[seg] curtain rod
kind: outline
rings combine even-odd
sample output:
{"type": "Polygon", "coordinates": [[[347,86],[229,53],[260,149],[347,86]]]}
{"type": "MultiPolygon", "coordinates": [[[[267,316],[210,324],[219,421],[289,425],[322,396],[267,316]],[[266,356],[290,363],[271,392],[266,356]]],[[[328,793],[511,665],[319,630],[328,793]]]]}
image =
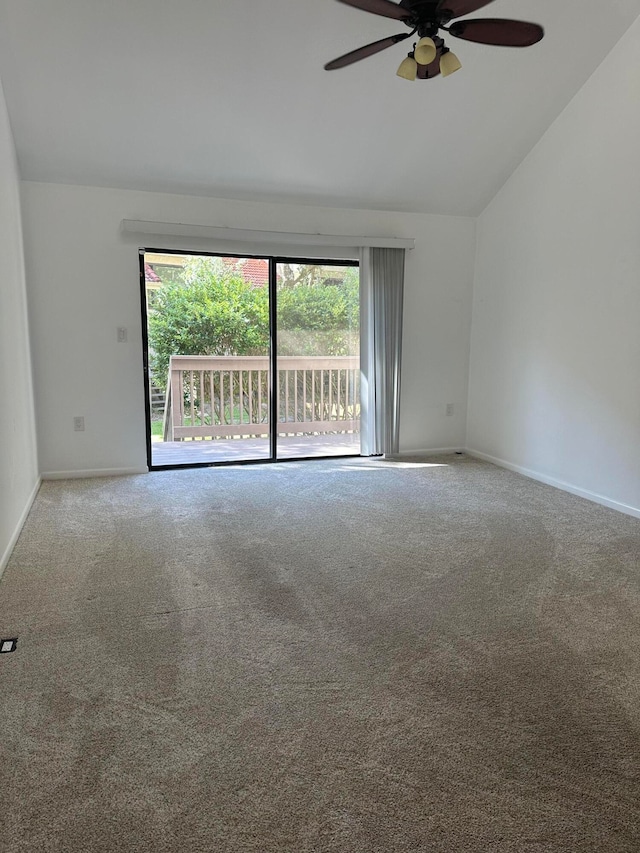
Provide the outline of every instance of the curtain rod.
{"type": "Polygon", "coordinates": [[[140,234],[179,237],[188,237],[223,240],[230,242],[249,242],[266,244],[271,243],[313,246],[352,247],[356,248],[367,247],[413,249],[416,241],[412,238],[373,237],[350,235],[331,235],[294,232],[267,231],[180,223],[172,223],[123,219],[121,225],[122,232],[129,234],[140,234]]]}

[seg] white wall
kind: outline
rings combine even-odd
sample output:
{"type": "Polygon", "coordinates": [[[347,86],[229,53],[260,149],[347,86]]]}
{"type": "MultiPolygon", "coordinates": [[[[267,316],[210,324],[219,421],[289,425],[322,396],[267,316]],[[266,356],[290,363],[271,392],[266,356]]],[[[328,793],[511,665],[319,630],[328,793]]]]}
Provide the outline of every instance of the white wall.
{"type": "Polygon", "coordinates": [[[401,451],[463,447],[465,439],[468,355],[476,224],[471,219],[267,204],[25,182],[23,188],[27,272],[32,318],[33,355],[41,471],[47,476],[61,472],[118,471],[144,470],[146,465],[142,355],[138,270],[138,246],[249,251],[248,247],[225,247],[194,240],[124,236],[120,231],[121,219],[140,219],[279,231],[349,235],[416,237],[416,249],[408,252],[406,268],[401,437],[401,451]],[[86,432],[73,432],[73,416],[85,416],[86,432]],[[128,344],[117,344],[117,326],[129,328],[128,344]],[[445,417],[445,404],[454,402],[455,416],[445,417]]]}
{"type": "Polygon", "coordinates": [[[0,278],[0,573],[2,572],[38,485],[33,398],[31,375],[18,173],[12,136],[6,111],[4,95],[0,84],[0,222],[0,257],[2,261],[2,274],[0,278]]]}
{"type": "Polygon", "coordinates": [[[472,331],[467,448],[632,513],[640,513],[640,72],[640,18],[633,26],[479,218],[472,331]]]}

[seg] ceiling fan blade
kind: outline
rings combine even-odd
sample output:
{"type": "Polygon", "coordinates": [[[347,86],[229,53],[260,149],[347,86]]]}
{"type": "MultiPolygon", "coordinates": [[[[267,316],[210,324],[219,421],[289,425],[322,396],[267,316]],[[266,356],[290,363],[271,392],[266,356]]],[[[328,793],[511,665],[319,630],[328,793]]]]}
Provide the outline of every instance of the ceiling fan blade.
{"type": "Polygon", "coordinates": [[[374,42],[350,52],[328,63],[324,66],[325,70],[333,70],[344,67],[360,60],[364,59],[397,43],[409,37],[412,33],[402,33],[374,42]]]}
{"type": "Polygon", "coordinates": [[[408,20],[411,16],[411,12],[405,8],[398,5],[390,0],[337,0],[340,2],[365,11],[382,16],[399,20],[408,20]]]}
{"type": "Polygon", "coordinates": [[[444,20],[450,20],[464,16],[476,11],[494,1],[492,0],[440,0],[437,10],[439,17],[444,20]]]}
{"type": "Polygon", "coordinates": [[[516,47],[523,47],[530,46],[540,41],[544,35],[544,29],[539,25],[534,23],[504,19],[474,19],[467,21],[455,21],[449,28],[450,35],[466,40],[483,44],[516,47]]]}

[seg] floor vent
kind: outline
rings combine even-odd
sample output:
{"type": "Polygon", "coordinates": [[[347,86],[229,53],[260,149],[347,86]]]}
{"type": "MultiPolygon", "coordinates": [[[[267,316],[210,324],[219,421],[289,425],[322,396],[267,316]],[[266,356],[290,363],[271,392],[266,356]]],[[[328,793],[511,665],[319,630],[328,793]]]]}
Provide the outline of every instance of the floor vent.
{"type": "Polygon", "coordinates": [[[10,639],[0,639],[0,654],[10,653],[16,650],[17,642],[17,638],[12,638],[10,639]]]}

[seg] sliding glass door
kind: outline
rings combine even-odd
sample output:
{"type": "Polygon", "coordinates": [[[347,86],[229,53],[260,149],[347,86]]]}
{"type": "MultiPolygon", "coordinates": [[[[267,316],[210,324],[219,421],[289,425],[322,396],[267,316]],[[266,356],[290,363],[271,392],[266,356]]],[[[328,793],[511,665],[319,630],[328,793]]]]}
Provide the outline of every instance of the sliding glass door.
{"type": "Polygon", "coordinates": [[[359,454],[359,281],[357,265],[326,261],[306,261],[278,258],[178,254],[153,250],[141,253],[147,408],[147,443],[150,468],[154,468],[359,454]]]}
{"type": "Polygon", "coordinates": [[[145,286],[147,344],[148,420],[148,444],[151,468],[270,459],[272,455],[269,418],[270,382],[270,317],[269,259],[263,258],[223,257],[156,252],[145,252],[142,264],[145,286]]]}
{"type": "Polygon", "coordinates": [[[277,458],[329,456],[359,454],[360,447],[359,278],[357,266],[320,262],[300,262],[278,259],[276,266],[276,304],[278,400],[277,458]]]}

